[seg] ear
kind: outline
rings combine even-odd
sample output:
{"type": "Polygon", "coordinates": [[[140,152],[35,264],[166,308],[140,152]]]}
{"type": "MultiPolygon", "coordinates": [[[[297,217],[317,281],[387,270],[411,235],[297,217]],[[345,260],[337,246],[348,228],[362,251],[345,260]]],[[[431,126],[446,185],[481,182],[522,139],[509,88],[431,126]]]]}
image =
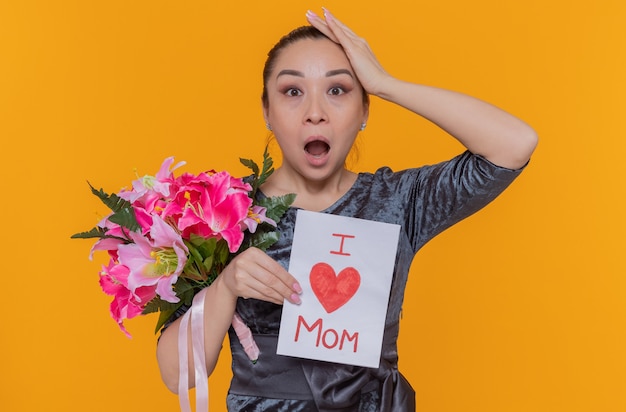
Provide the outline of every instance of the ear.
{"type": "Polygon", "coordinates": [[[369,97],[368,95],[367,100],[364,104],[364,108],[363,119],[362,123],[367,123],[369,116],[369,112],[370,102],[369,97]]]}

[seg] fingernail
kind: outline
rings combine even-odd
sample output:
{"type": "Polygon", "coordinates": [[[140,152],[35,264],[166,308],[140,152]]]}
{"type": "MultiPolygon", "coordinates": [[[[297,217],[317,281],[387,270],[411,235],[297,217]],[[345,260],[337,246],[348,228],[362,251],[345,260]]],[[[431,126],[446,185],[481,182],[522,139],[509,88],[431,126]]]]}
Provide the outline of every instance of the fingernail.
{"type": "Polygon", "coordinates": [[[295,293],[290,296],[291,300],[294,304],[300,305],[301,304],[301,300],[299,296],[295,293]]]}
{"type": "Polygon", "coordinates": [[[293,286],[293,290],[299,294],[302,294],[302,289],[299,283],[295,282],[293,286]]]}

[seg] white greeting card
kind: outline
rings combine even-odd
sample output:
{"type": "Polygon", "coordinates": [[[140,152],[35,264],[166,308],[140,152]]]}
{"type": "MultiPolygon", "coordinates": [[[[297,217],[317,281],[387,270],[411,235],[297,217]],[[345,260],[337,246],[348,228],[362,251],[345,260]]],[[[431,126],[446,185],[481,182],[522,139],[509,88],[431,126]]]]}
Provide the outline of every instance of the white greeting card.
{"type": "Polygon", "coordinates": [[[298,210],[289,268],[289,272],[298,279],[303,289],[301,306],[285,302],[282,314],[277,354],[369,367],[379,367],[383,333],[400,229],[398,225],[328,214],[298,210]]]}

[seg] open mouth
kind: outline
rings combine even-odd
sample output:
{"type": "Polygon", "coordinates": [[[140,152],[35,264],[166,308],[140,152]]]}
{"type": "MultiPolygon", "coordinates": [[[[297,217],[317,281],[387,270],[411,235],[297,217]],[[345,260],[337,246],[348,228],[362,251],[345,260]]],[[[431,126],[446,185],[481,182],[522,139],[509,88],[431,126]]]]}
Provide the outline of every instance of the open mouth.
{"type": "Polygon", "coordinates": [[[326,142],[319,140],[315,140],[306,144],[304,150],[309,154],[315,157],[320,157],[329,152],[330,146],[326,142]]]}

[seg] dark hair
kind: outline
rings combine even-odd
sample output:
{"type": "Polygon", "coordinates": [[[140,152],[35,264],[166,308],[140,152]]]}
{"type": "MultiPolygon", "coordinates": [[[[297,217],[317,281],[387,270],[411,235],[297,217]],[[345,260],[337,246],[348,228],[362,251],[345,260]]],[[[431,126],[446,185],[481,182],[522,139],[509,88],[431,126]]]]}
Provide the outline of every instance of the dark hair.
{"type": "MultiPolygon", "coordinates": [[[[274,68],[276,60],[283,49],[292,44],[304,39],[327,39],[329,38],[313,26],[301,26],[284,35],[272,48],[268,53],[268,56],[263,69],[263,81],[262,102],[265,107],[269,107],[269,103],[267,89],[267,85],[270,75],[274,68]]],[[[364,104],[369,104],[369,96],[361,86],[363,94],[363,100],[364,104]]]]}

